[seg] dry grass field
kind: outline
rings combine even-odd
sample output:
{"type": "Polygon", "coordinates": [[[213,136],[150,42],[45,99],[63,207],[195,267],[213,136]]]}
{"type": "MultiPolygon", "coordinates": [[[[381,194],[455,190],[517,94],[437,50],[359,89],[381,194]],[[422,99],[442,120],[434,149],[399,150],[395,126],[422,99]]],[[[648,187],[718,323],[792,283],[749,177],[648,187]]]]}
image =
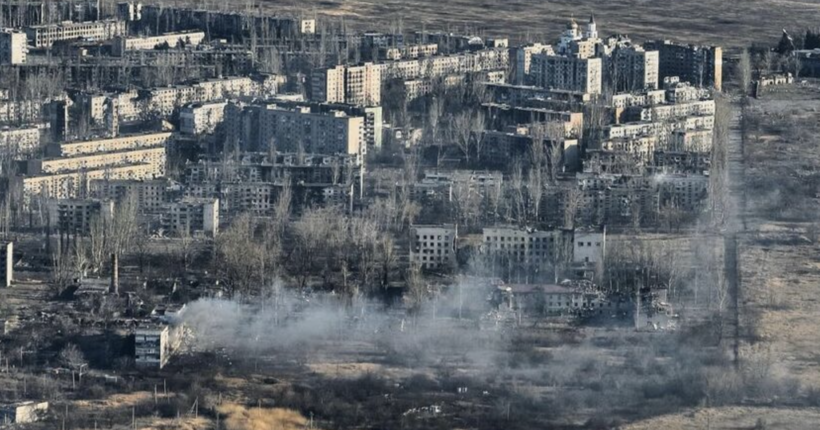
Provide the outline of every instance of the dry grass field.
{"type": "Polygon", "coordinates": [[[818,192],[820,188],[820,148],[818,136],[820,115],[820,89],[814,86],[796,86],[765,95],[762,99],[753,101],[750,120],[756,123],[747,142],[747,175],[749,190],[749,225],[752,231],[741,244],[741,277],[742,323],[749,331],[750,341],[760,341],[755,347],[758,355],[763,351],[775,371],[800,380],[805,386],[820,388],[820,348],[816,341],[820,326],[820,246],[817,233],[820,207],[818,192]]]}
{"type": "Polygon", "coordinates": [[[624,427],[624,430],[653,430],[657,429],[672,430],[698,430],[703,429],[722,430],[755,429],[759,424],[763,424],[765,429],[774,430],[808,430],[817,428],[817,424],[820,420],[820,409],[760,408],[737,407],[704,409],[677,414],[666,415],[624,427]]]}
{"type": "Polygon", "coordinates": [[[266,4],[270,9],[303,12],[312,10],[321,15],[340,17],[361,29],[380,29],[392,22],[401,21],[405,29],[410,30],[426,26],[432,29],[462,29],[466,26],[482,29],[491,35],[509,35],[517,39],[522,38],[550,40],[558,35],[570,17],[585,19],[593,12],[596,17],[602,34],[619,33],[628,34],[636,39],[655,38],[670,38],[695,43],[709,43],[732,47],[769,39],[775,44],[781,29],[803,29],[820,21],[820,3],[816,0],[795,1],[785,0],[716,0],[694,1],[621,0],[616,2],[607,2],[590,0],[300,0],[269,0],[266,4]]]}

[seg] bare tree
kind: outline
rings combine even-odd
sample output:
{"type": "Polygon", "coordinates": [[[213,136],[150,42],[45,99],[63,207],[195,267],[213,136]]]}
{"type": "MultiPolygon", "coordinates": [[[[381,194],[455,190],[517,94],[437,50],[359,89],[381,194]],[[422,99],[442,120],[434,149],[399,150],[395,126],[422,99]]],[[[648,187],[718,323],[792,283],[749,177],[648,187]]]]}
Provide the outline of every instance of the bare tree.
{"type": "Polygon", "coordinates": [[[86,360],[84,355],[77,345],[69,342],[61,351],[59,356],[61,364],[72,370],[72,385],[74,382],[74,378],[75,372],[78,376],[80,384],[82,381],[82,376],[88,371],[88,363],[86,360]]]}

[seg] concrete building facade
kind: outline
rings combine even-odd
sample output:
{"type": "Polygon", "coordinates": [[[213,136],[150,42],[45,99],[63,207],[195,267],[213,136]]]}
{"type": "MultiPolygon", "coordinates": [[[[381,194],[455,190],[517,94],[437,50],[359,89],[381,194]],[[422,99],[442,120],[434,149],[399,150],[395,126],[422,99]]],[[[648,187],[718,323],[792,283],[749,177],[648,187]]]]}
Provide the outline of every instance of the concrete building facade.
{"type": "Polygon", "coordinates": [[[722,47],[710,46],[684,45],[665,40],[659,40],[645,43],[644,48],[648,51],[659,51],[659,79],[676,76],[682,80],[701,87],[711,87],[719,91],[722,91],[723,63],[722,47]]]}
{"type": "Polygon", "coordinates": [[[449,225],[444,225],[440,226],[412,226],[410,233],[410,260],[412,264],[416,264],[423,269],[434,270],[453,270],[456,266],[456,250],[457,230],[455,226],[449,225]]]}
{"type": "Polygon", "coordinates": [[[26,63],[27,55],[27,42],[25,33],[12,29],[2,29],[0,32],[0,65],[20,65],[26,63]]]}
{"type": "Polygon", "coordinates": [[[592,94],[600,94],[602,90],[602,60],[598,58],[583,58],[572,56],[537,54],[532,56],[532,61],[530,73],[534,85],[545,88],[580,92],[592,94]]]}
{"type": "Polygon", "coordinates": [[[97,41],[109,40],[117,36],[126,34],[126,26],[124,21],[114,20],[105,20],[101,21],[79,22],[71,22],[69,21],[57,24],[51,24],[26,27],[25,30],[29,44],[37,48],[43,48],[52,46],[55,42],[79,39],[83,39],[97,41]]]}

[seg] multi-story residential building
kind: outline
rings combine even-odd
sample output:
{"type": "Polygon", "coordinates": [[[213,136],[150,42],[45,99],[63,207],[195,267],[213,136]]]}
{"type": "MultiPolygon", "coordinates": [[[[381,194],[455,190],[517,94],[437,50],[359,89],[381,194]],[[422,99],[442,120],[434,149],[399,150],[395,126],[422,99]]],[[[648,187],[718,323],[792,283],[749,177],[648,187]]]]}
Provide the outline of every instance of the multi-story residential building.
{"type": "Polygon", "coordinates": [[[256,29],[257,34],[263,34],[272,41],[292,39],[301,35],[315,33],[317,28],[316,20],[287,16],[274,16],[252,12],[218,11],[182,6],[154,5],[144,4],[141,9],[140,19],[133,22],[133,31],[138,33],[150,31],[153,35],[177,31],[181,28],[190,29],[197,28],[203,30],[208,29],[210,38],[234,38],[247,41],[251,36],[251,29],[256,29]]]}
{"type": "Polygon", "coordinates": [[[137,120],[153,115],[168,117],[172,115],[185,105],[193,103],[206,103],[240,97],[267,97],[275,95],[284,78],[278,75],[255,75],[248,77],[230,77],[205,80],[185,85],[178,85],[142,90],[129,90],[114,94],[82,93],[76,96],[83,112],[93,123],[103,123],[106,105],[116,105],[118,117],[123,121],[137,120]]]}
{"type": "Polygon", "coordinates": [[[57,24],[49,24],[26,27],[25,32],[27,36],[29,44],[37,48],[51,47],[55,42],[62,41],[80,39],[99,41],[109,40],[117,36],[126,34],[126,27],[124,21],[114,20],[104,20],[102,21],[78,22],[65,22],[57,24]]]}
{"type": "Polygon", "coordinates": [[[503,70],[507,70],[509,66],[509,49],[490,48],[469,52],[465,52],[452,55],[439,55],[415,59],[395,61],[379,65],[382,70],[382,80],[398,79],[405,80],[428,80],[453,75],[464,75],[474,73],[503,70]]]}
{"type": "Polygon", "coordinates": [[[713,46],[700,46],[679,44],[666,40],[659,40],[643,44],[646,51],[659,51],[659,79],[676,76],[682,80],[700,87],[711,87],[719,91],[722,89],[722,48],[713,46]]]}
{"type": "MultiPolygon", "coordinates": [[[[533,140],[530,127],[522,126],[511,126],[502,131],[488,131],[484,132],[479,155],[483,162],[489,166],[503,169],[509,168],[514,160],[519,160],[527,164],[531,158],[531,151],[533,140]]],[[[562,149],[561,154],[565,165],[574,166],[578,160],[578,140],[574,138],[565,138],[558,136],[562,140],[554,142],[548,140],[555,136],[545,137],[545,144],[550,146],[554,143],[560,144],[562,149]]]]}
{"type": "Polygon", "coordinates": [[[0,65],[18,65],[26,63],[27,53],[27,46],[25,33],[12,29],[0,29],[0,65]]]}
{"type": "Polygon", "coordinates": [[[180,129],[181,133],[195,135],[208,134],[213,133],[218,125],[222,123],[227,102],[217,102],[213,103],[196,103],[183,107],[180,112],[180,129]]]}
{"type": "Polygon", "coordinates": [[[361,162],[367,150],[365,138],[365,117],[349,115],[342,111],[312,109],[308,106],[286,107],[286,104],[249,105],[243,109],[244,115],[231,114],[226,116],[226,131],[229,142],[244,142],[247,146],[257,148],[275,148],[280,151],[287,152],[303,151],[309,153],[358,155],[361,162]]]}
{"type": "Polygon", "coordinates": [[[443,225],[439,226],[412,226],[410,232],[410,260],[412,264],[416,264],[423,269],[436,270],[451,270],[455,268],[457,263],[456,256],[456,250],[457,230],[455,226],[451,225],[443,225]]]}
{"type": "Polygon", "coordinates": [[[533,84],[541,87],[562,90],[575,91],[592,94],[600,94],[602,89],[602,60],[598,58],[583,58],[575,56],[553,55],[543,53],[533,55],[530,70],[530,74],[533,84]]]}
{"type": "Polygon", "coordinates": [[[691,213],[698,211],[704,203],[708,190],[708,177],[701,174],[684,175],[664,174],[646,176],[640,175],[625,175],[605,173],[579,173],[576,178],[581,201],[574,202],[578,205],[577,212],[578,220],[587,225],[647,224],[657,220],[663,208],[672,207],[691,213]]]}
{"type": "Polygon", "coordinates": [[[607,63],[606,72],[610,74],[610,78],[616,91],[636,91],[657,89],[659,85],[659,53],[655,51],[647,51],[636,45],[615,48],[611,55],[605,58],[607,63]]]}
{"type": "Polygon", "coordinates": [[[520,269],[530,270],[534,273],[547,268],[554,268],[559,265],[567,264],[573,261],[572,250],[573,230],[540,230],[507,226],[483,228],[482,249],[483,253],[493,258],[500,266],[509,265],[515,266],[520,269]]]}
{"type": "Polygon", "coordinates": [[[458,190],[479,195],[485,197],[492,191],[500,190],[503,183],[503,174],[499,172],[479,172],[459,170],[449,171],[425,172],[425,176],[413,185],[412,193],[415,199],[423,200],[427,199],[451,201],[458,190]]]}
{"type": "Polygon", "coordinates": [[[86,236],[90,234],[92,225],[95,221],[103,222],[112,220],[115,212],[115,202],[111,201],[105,201],[94,199],[53,199],[48,201],[50,222],[52,227],[62,234],[86,236]]]}
{"type": "Polygon", "coordinates": [[[584,114],[581,112],[575,112],[569,109],[559,110],[538,107],[520,106],[491,103],[486,103],[483,106],[487,113],[486,118],[490,128],[495,129],[502,129],[520,124],[539,123],[557,123],[563,125],[564,132],[566,137],[578,137],[583,129],[584,119],[584,114]]]}
{"type": "Polygon", "coordinates": [[[377,106],[381,104],[381,67],[371,63],[365,63],[360,65],[352,66],[341,65],[330,68],[317,70],[313,73],[311,83],[311,99],[315,101],[333,103],[344,103],[362,106],[377,106]]]}
{"type": "Polygon", "coordinates": [[[110,139],[70,142],[53,145],[47,148],[47,158],[28,161],[24,173],[17,179],[27,205],[35,196],[60,199],[83,197],[87,196],[89,182],[98,179],[114,180],[119,179],[151,179],[163,176],[165,172],[166,146],[174,136],[170,133],[156,133],[152,134],[128,136],[110,139]]]}
{"type": "Polygon", "coordinates": [[[705,200],[708,195],[709,181],[709,177],[702,174],[661,174],[652,177],[657,181],[659,191],[660,203],[663,206],[670,206],[689,213],[694,213],[701,209],[705,200]]]}
{"type": "Polygon", "coordinates": [[[515,58],[514,83],[518,85],[530,85],[534,84],[531,80],[530,73],[532,61],[532,56],[535,54],[541,54],[554,55],[555,53],[552,46],[539,43],[536,43],[515,48],[515,58]]]}
{"type": "Polygon", "coordinates": [[[378,55],[380,59],[390,60],[392,61],[404,59],[417,59],[421,57],[427,57],[436,55],[438,52],[438,44],[417,44],[415,45],[406,45],[399,47],[383,47],[378,50],[378,55]]]}
{"type": "Polygon", "coordinates": [[[711,154],[707,153],[690,151],[655,151],[653,158],[653,164],[652,166],[653,172],[662,173],[693,174],[705,174],[709,172],[711,164],[711,154]]]}
{"type": "Polygon", "coordinates": [[[33,125],[17,127],[0,127],[0,152],[5,157],[19,160],[33,155],[40,149],[41,141],[44,131],[48,128],[46,124],[33,125]]]}
{"type": "Polygon", "coordinates": [[[164,229],[174,235],[183,236],[200,234],[210,237],[215,237],[219,230],[220,211],[219,206],[219,199],[211,198],[183,198],[182,200],[168,204],[162,217],[162,225],[164,229]]]}
{"type": "Polygon", "coordinates": [[[205,38],[205,32],[183,32],[181,33],[171,33],[158,36],[140,37],[131,37],[117,36],[112,42],[112,54],[116,56],[122,56],[126,51],[141,50],[152,50],[159,46],[166,45],[171,48],[181,46],[195,46],[200,44],[205,38]]]}
{"type": "Polygon", "coordinates": [[[106,201],[123,202],[127,199],[134,199],[133,203],[143,212],[149,213],[158,211],[174,198],[182,195],[181,187],[169,180],[164,179],[146,179],[142,180],[130,179],[102,179],[89,181],[89,196],[97,200],[106,201]]]}

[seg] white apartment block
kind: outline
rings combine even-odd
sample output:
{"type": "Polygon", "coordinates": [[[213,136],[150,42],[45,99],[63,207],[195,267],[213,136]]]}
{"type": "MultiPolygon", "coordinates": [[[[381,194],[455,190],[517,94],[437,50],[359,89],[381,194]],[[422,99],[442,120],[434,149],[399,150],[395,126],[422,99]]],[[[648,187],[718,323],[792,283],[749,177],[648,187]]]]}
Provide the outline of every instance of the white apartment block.
{"type": "Polygon", "coordinates": [[[0,65],[19,65],[26,63],[27,49],[27,42],[25,33],[12,29],[2,29],[0,32],[0,65]]]}
{"type": "Polygon", "coordinates": [[[167,87],[160,87],[142,91],[132,90],[115,94],[87,94],[79,96],[78,100],[83,100],[82,108],[86,115],[95,123],[104,122],[106,99],[114,100],[117,107],[118,116],[121,120],[128,121],[141,120],[145,115],[154,114],[164,117],[170,116],[178,109],[186,105],[194,103],[206,103],[240,97],[267,97],[275,95],[282,80],[280,75],[265,75],[256,77],[229,77],[217,79],[211,79],[187,85],[178,85],[167,87]]]}
{"type": "Polygon", "coordinates": [[[184,32],[180,33],[171,33],[158,36],[140,37],[129,37],[119,36],[114,39],[112,43],[112,50],[114,55],[121,56],[127,51],[138,50],[151,50],[160,45],[168,44],[171,48],[177,47],[181,43],[187,46],[196,46],[202,43],[205,38],[205,32],[184,32]]]}
{"type": "Polygon", "coordinates": [[[538,43],[520,47],[516,49],[515,78],[515,85],[527,85],[532,83],[530,79],[530,73],[532,60],[532,56],[536,54],[541,54],[554,55],[555,53],[552,46],[538,43]]]}
{"type": "Polygon", "coordinates": [[[450,55],[439,55],[415,59],[401,60],[379,65],[383,70],[383,79],[431,79],[451,75],[459,75],[497,70],[506,70],[509,65],[509,50],[493,48],[450,55]]]}
{"type": "Polygon", "coordinates": [[[124,150],[144,148],[163,147],[173,140],[173,133],[169,132],[162,132],[140,135],[123,136],[109,139],[98,139],[83,141],[67,142],[50,146],[47,153],[51,156],[60,157],[69,157],[102,153],[107,153],[124,150]]]}
{"type": "Polygon", "coordinates": [[[449,225],[444,225],[440,226],[413,226],[410,233],[411,235],[410,262],[422,268],[435,270],[444,269],[452,269],[456,267],[456,248],[457,230],[455,226],[449,225]]]}
{"type": "Polygon", "coordinates": [[[530,72],[534,85],[550,89],[573,91],[591,94],[600,94],[602,90],[602,60],[598,58],[581,58],[569,56],[537,54],[532,56],[532,61],[530,72]]]}
{"type": "Polygon", "coordinates": [[[344,103],[362,106],[377,106],[381,104],[381,92],[382,72],[381,67],[372,63],[366,63],[358,66],[347,66],[341,65],[334,67],[315,71],[311,78],[312,100],[331,103],[344,103]]]}
{"type": "Polygon", "coordinates": [[[36,152],[40,147],[42,131],[48,126],[44,124],[36,125],[18,127],[4,127],[0,128],[0,150],[5,156],[14,159],[21,159],[36,152]]]}
{"type": "Polygon", "coordinates": [[[214,103],[196,103],[182,108],[179,115],[180,121],[180,130],[182,134],[197,135],[208,134],[213,133],[218,125],[222,123],[224,117],[226,102],[218,102],[214,103]]]}
{"type": "Polygon", "coordinates": [[[114,20],[105,20],[101,21],[81,22],[72,22],[68,21],[57,24],[50,24],[26,27],[25,32],[27,36],[29,44],[37,48],[50,47],[56,42],[68,40],[83,39],[98,41],[109,40],[117,36],[126,34],[126,27],[124,21],[114,20]]]}
{"type": "Polygon", "coordinates": [[[416,45],[406,45],[400,48],[384,48],[382,56],[385,59],[394,61],[404,59],[417,59],[421,57],[427,57],[436,55],[438,52],[438,44],[418,44],[416,45]]]}
{"type": "Polygon", "coordinates": [[[51,146],[46,150],[49,157],[41,160],[29,160],[25,175],[19,179],[26,205],[36,196],[60,199],[83,197],[88,194],[89,183],[95,180],[113,180],[124,179],[141,180],[158,178],[165,174],[166,146],[172,137],[172,133],[155,133],[155,134],[131,136],[109,139],[65,143],[51,146]]]}

